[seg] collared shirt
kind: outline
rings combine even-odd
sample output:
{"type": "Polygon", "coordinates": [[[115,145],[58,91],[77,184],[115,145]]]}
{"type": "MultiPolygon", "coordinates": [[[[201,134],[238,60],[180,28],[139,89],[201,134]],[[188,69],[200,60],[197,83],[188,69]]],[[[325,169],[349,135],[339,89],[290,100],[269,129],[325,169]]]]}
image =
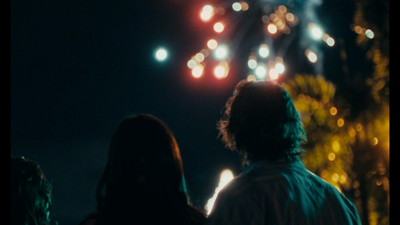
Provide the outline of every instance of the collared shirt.
{"type": "Polygon", "coordinates": [[[287,225],[324,224],[339,225],[361,224],[358,213],[354,204],[338,191],[335,187],[306,169],[301,161],[299,160],[292,162],[270,163],[263,161],[250,165],[238,176],[229,183],[220,191],[218,195],[212,211],[206,222],[207,225],[222,225],[226,224],[233,225],[239,224],[252,225],[268,225],[272,224],[287,225]]]}

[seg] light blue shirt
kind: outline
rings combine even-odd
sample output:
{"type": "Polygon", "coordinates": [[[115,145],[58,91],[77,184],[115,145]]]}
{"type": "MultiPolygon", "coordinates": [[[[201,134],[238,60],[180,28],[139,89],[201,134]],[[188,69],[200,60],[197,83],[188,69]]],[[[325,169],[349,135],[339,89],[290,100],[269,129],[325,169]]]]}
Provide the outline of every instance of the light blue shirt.
{"type": "Polygon", "coordinates": [[[272,224],[287,225],[302,225],[309,224],[315,225],[319,224],[342,225],[361,224],[357,210],[353,203],[349,200],[332,185],[317,176],[306,169],[301,161],[298,160],[294,162],[288,162],[270,163],[263,161],[249,165],[242,173],[226,185],[219,193],[215,202],[213,209],[206,222],[207,225],[222,225],[226,224],[233,225],[268,225],[272,224]]]}

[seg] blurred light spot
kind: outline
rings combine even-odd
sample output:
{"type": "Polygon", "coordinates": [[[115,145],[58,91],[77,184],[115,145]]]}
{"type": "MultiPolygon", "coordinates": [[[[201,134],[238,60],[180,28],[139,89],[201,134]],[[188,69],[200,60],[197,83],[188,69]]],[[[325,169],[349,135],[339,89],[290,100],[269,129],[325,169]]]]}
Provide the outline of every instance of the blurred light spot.
{"type": "Polygon", "coordinates": [[[193,77],[197,78],[201,77],[203,73],[203,69],[204,69],[202,65],[197,65],[192,69],[192,73],[193,77]]]}
{"type": "Polygon", "coordinates": [[[241,4],[241,8],[243,11],[247,11],[249,8],[249,7],[248,3],[243,1],[244,2],[239,3],[241,4]]]}
{"type": "Polygon", "coordinates": [[[224,30],[224,26],[222,22],[219,22],[215,23],[213,27],[215,32],[220,33],[224,30]]]}
{"type": "Polygon", "coordinates": [[[226,58],[227,58],[228,54],[228,49],[225,45],[221,45],[217,47],[214,51],[214,55],[216,59],[222,60],[226,58]]]}
{"type": "Polygon", "coordinates": [[[321,39],[323,33],[321,29],[321,28],[318,27],[314,25],[314,26],[311,27],[311,33],[313,37],[313,38],[317,39],[321,39]]]}
{"type": "Polygon", "coordinates": [[[329,46],[333,46],[335,43],[334,39],[330,37],[328,38],[327,38],[326,42],[328,45],[329,46]]]}
{"type": "Polygon", "coordinates": [[[263,15],[262,18],[262,22],[266,24],[270,22],[270,19],[268,15],[263,15]]]}
{"type": "Polygon", "coordinates": [[[362,28],[360,26],[356,26],[355,25],[354,30],[357,34],[361,34],[362,32],[362,28]]]}
{"type": "Polygon", "coordinates": [[[340,149],[340,145],[338,141],[336,140],[332,142],[332,149],[336,152],[338,152],[340,149]]]}
{"type": "Polygon", "coordinates": [[[257,61],[253,59],[249,59],[247,65],[248,63],[248,67],[251,69],[255,69],[257,66],[257,61]]]}
{"type": "Polygon", "coordinates": [[[331,115],[336,115],[337,113],[337,108],[335,107],[331,107],[330,112],[331,115]]]}
{"type": "Polygon", "coordinates": [[[274,24],[269,24],[267,27],[268,32],[272,34],[275,34],[277,31],[277,26],[274,24]]]}
{"type": "Polygon", "coordinates": [[[355,197],[359,197],[361,193],[359,189],[357,189],[356,191],[355,189],[354,195],[355,197]]]}
{"type": "Polygon", "coordinates": [[[376,137],[375,136],[372,140],[372,144],[375,145],[379,144],[378,143],[378,138],[376,137]]]}
{"type": "Polygon", "coordinates": [[[307,49],[305,52],[306,55],[310,62],[315,63],[317,60],[317,55],[313,52],[311,50],[307,49]]]}
{"type": "Polygon", "coordinates": [[[287,13],[285,17],[286,17],[286,20],[290,22],[294,21],[294,15],[291,13],[287,13]]]}
{"type": "Polygon", "coordinates": [[[253,75],[251,74],[247,76],[247,80],[248,82],[252,81],[256,81],[256,77],[253,75]]]}
{"type": "Polygon", "coordinates": [[[374,32],[372,30],[368,29],[365,31],[365,35],[370,39],[372,39],[374,36],[374,32]]]}
{"type": "Polygon", "coordinates": [[[275,13],[271,13],[270,15],[270,19],[273,21],[276,21],[278,18],[276,14],[275,13]]]}
{"type": "Polygon", "coordinates": [[[216,48],[218,44],[216,40],[215,39],[211,39],[207,42],[207,46],[209,49],[213,49],[212,50],[216,48]]]}
{"type": "Polygon", "coordinates": [[[377,179],[376,181],[376,185],[380,186],[382,184],[382,180],[381,179],[377,179]]]}
{"type": "Polygon", "coordinates": [[[356,130],[359,131],[363,130],[362,129],[362,126],[359,122],[356,126],[356,130]]]}
{"type": "Polygon", "coordinates": [[[279,77],[279,75],[277,71],[275,71],[277,70],[273,68],[269,70],[269,75],[270,79],[275,80],[279,77]]]}
{"type": "Polygon", "coordinates": [[[352,186],[355,190],[356,189],[358,188],[360,184],[359,181],[355,180],[355,182],[354,180],[352,186]]]}
{"type": "Polygon", "coordinates": [[[267,69],[266,66],[261,64],[262,65],[258,65],[255,71],[255,75],[259,78],[261,79],[265,77],[267,73],[267,69]]]}
{"type": "Polygon", "coordinates": [[[203,57],[208,57],[209,53],[210,52],[206,49],[203,49],[199,52],[201,53],[205,56],[203,57]]]}
{"type": "Polygon", "coordinates": [[[329,174],[327,170],[323,170],[320,175],[321,178],[325,179],[328,175],[329,174]]]}
{"type": "Polygon", "coordinates": [[[285,34],[289,34],[291,31],[289,27],[287,26],[285,26],[283,30],[284,35],[285,34]]]}
{"type": "Polygon", "coordinates": [[[200,13],[200,17],[203,22],[209,21],[211,19],[212,15],[212,14],[211,12],[203,11],[200,13]]]}
{"type": "Polygon", "coordinates": [[[217,14],[219,15],[223,15],[225,13],[225,9],[222,7],[218,7],[216,11],[217,14]]]}
{"type": "Polygon", "coordinates": [[[163,48],[159,49],[156,51],[156,52],[155,56],[158,61],[164,61],[167,57],[167,51],[163,48]]]}
{"type": "Polygon", "coordinates": [[[210,5],[206,5],[203,7],[203,11],[211,13],[213,12],[213,7],[210,5]]]}
{"type": "Polygon", "coordinates": [[[278,8],[279,12],[282,13],[286,13],[287,11],[287,10],[286,6],[282,5],[281,4],[278,8]]]}
{"type": "Polygon", "coordinates": [[[337,173],[333,173],[335,174],[332,174],[331,178],[334,182],[338,182],[339,178],[339,175],[337,173]]]}
{"type": "Polygon", "coordinates": [[[337,125],[338,127],[342,127],[344,124],[344,120],[341,118],[337,120],[337,125]]]}
{"type": "Polygon", "coordinates": [[[232,5],[233,10],[236,11],[240,11],[242,8],[241,4],[238,2],[234,2],[232,5]]]}
{"type": "Polygon", "coordinates": [[[282,74],[284,72],[285,68],[283,64],[279,62],[280,63],[276,63],[275,66],[276,71],[280,74],[282,74]]]}
{"type": "Polygon", "coordinates": [[[202,62],[203,61],[205,57],[204,54],[200,53],[197,53],[195,56],[195,60],[198,62],[202,62]]]}
{"type": "Polygon", "coordinates": [[[266,58],[269,54],[269,49],[267,45],[266,44],[262,44],[264,45],[261,45],[258,52],[259,52],[259,54],[262,58],[266,58]]]}
{"type": "Polygon", "coordinates": [[[350,137],[354,137],[356,134],[356,133],[355,129],[351,127],[348,132],[350,136],[350,137]]]}
{"type": "Polygon", "coordinates": [[[226,169],[221,172],[220,179],[218,186],[215,190],[213,197],[208,200],[206,205],[205,208],[207,212],[207,215],[209,215],[212,210],[214,203],[219,192],[221,190],[234,178],[232,171],[228,169],[226,169]]]}
{"type": "Polygon", "coordinates": [[[192,59],[188,61],[187,66],[191,69],[193,69],[197,64],[198,63],[194,60],[192,59]]]}
{"type": "Polygon", "coordinates": [[[331,153],[328,155],[328,159],[331,161],[335,160],[336,156],[335,153],[331,152],[333,153],[331,153]]]}
{"type": "Polygon", "coordinates": [[[340,176],[339,182],[342,184],[345,184],[347,180],[346,177],[347,176],[341,175],[340,176]]]}
{"type": "Polygon", "coordinates": [[[225,68],[224,68],[221,66],[217,66],[214,71],[214,73],[215,77],[221,79],[221,78],[225,77],[225,68]]]}

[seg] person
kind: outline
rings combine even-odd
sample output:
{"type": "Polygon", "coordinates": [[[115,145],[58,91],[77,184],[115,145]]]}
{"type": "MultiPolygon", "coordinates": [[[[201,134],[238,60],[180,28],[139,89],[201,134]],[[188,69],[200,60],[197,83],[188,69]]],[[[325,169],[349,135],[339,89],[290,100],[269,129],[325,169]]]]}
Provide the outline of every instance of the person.
{"type": "Polygon", "coordinates": [[[244,168],[242,172],[230,182],[219,192],[214,206],[206,222],[207,225],[242,224],[250,225],[267,224],[295,225],[312,224],[361,224],[356,208],[353,203],[337,190],[334,186],[307,170],[301,161],[300,155],[304,153],[302,146],[307,140],[299,115],[287,91],[274,81],[252,81],[248,82],[245,80],[238,83],[232,97],[226,102],[224,114],[217,124],[217,128],[226,147],[238,152],[241,156],[244,168]]]}
{"type": "Polygon", "coordinates": [[[83,225],[96,224],[100,225],[105,224],[150,224],[199,225],[204,223],[205,219],[204,212],[190,204],[184,175],[180,153],[176,140],[169,128],[159,119],[149,114],[140,114],[125,118],[120,124],[113,136],[109,147],[108,160],[102,176],[98,184],[96,193],[97,203],[97,212],[90,214],[78,224],[83,225]]]}
{"type": "Polygon", "coordinates": [[[34,225],[39,225],[48,224],[50,221],[51,193],[52,188],[51,184],[47,181],[39,165],[36,162],[22,158],[11,158],[10,166],[11,170],[11,225],[23,225],[27,224],[34,225]]]}

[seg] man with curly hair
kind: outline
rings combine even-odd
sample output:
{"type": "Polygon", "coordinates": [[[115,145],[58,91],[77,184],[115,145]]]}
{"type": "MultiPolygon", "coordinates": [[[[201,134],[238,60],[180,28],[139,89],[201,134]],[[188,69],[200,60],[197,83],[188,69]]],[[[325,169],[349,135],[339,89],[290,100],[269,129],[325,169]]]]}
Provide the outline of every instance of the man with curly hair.
{"type": "Polygon", "coordinates": [[[240,224],[252,225],[261,224],[294,224],[298,225],[309,224],[361,224],[356,207],[332,185],[317,176],[306,169],[301,161],[299,156],[305,152],[300,146],[306,142],[306,136],[298,113],[287,91],[278,84],[270,81],[249,82],[245,80],[237,84],[233,96],[227,101],[223,117],[218,123],[218,128],[226,147],[238,152],[242,157],[244,169],[242,173],[225,186],[219,193],[214,206],[207,220],[207,225],[240,224]]]}

